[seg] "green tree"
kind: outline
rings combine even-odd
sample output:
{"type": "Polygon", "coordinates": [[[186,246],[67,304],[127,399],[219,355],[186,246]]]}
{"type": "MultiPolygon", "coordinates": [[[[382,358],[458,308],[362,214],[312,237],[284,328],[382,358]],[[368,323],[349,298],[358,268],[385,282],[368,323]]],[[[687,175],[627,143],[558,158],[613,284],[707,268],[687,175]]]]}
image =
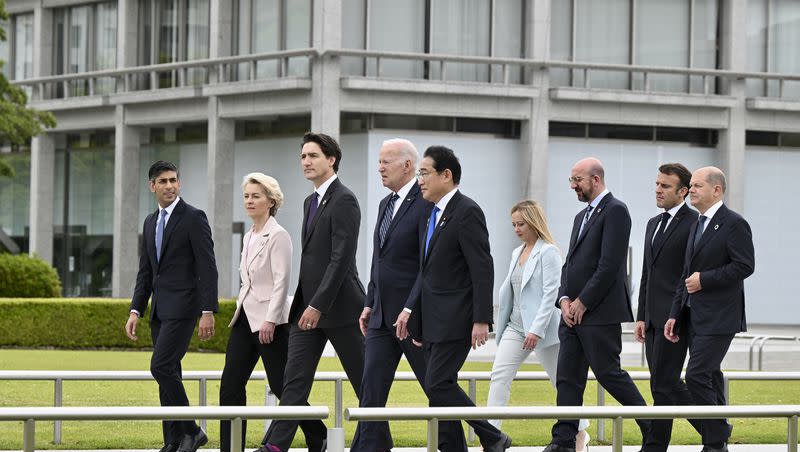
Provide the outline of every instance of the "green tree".
{"type": "MultiPolygon", "coordinates": [[[[27,96],[25,91],[20,87],[11,84],[4,73],[0,71],[0,143],[10,145],[14,148],[25,145],[33,137],[41,133],[44,128],[53,128],[56,124],[55,117],[49,112],[42,112],[27,106],[27,96]]],[[[14,170],[5,160],[0,157],[0,177],[10,177],[14,175],[14,170]]],[[[9,17],[5,7],[5,0],[0,0],[0,18],[4,22],[8,22],[9,17]]],[[[0,39],[6,42],[6,31],[0,26],[0,39]]],[[[0,68],[6,63],[0,59],[0,68]]]]}

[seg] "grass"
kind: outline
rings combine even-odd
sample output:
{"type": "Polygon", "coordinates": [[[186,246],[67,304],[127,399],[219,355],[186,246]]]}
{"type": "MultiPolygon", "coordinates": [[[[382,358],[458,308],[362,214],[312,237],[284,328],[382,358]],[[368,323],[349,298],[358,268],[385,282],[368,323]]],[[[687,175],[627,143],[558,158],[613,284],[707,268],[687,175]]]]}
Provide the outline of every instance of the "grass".
{"type": "MultiPolygon", "coordinates": [[[[158,449],[162,446],[160,423],[151,421],[115,421],[81,422],[74,421],[62,423],[62,444],[52,444],[53,422],[39,422],[36,426],[36,448],[41,449],[158,449]]],[[[145,370],[149,368],[150,351],[81,351],[0,349],[0,369],[11,370],[145,370]]],[[[157,387],[154,382],[112,382],[68,381],[63,384],[63,406],[153,406],[159,404],[157,387]]],[[[731,404],[800,404],[800,382],[753,382],[731,381],[731,404]]],[[[0,406],[53,406],[53,382],[0,382],[0,406]]],[[[786,421],[782,419],[733,419],[734,429],[731,443],[783,443],[786,439],[786,421]]],[[[511,435],[515,445],[546,445],[549,441],[552,421],[520,421],[505,421],[503,429],[511,435]]],[[[513,384],[510,405],[554,405],[555,393],[548,382],[517,382],[513,384]]],[[[396,447],[423,446],[426,440],[425,423],[407,421],[391,423],[396,447]]],[[[388,399],[391,406],[424,406],[428,404],[417,382],[396,382],[388,399]]],[[[222,369],[225,355],[214,353],[189,353],[183,361],[183,370],[207,370],[222,369]]],[[[0,450],[22,449],[22,422],[1,422],[0,427],[0,450]]],[[[333,411],[334,383],[321,382],[314,385],[310,400],[312,405],[329,405],[333,411]]],[[[700,444],[699,436],[685,420],[677,420],[673,432],[673,444],[700,444]]],[[[253,421],[248,427],[247,448],[257,445],[263,433],[263,422],[253,421]]],[[[249,404],[256,405],[264,402],[264,386],[256,381],[248,386],[249,404]]],[[[625,421],[625,444],[639,444],[638,429],[633,421],[625,421]]],[[[208,422],[209,447],[218,447],[219,429],[218,422],[208,422]]],[[[318,370],[341,371],[341,366],[336,358],[323,358],[318,370]]],[[[212,406],[218,403],[219,382],[208,382],[208,401],[212,406]]],[[[344,399],[345,407],[358,405],[352,387],[345,383],[344,399]]],[[[198,382],[187,382],[186,386],[192,405],[198,403],[198,382]]],[[[589,382],[585,398],[586,405],[596,405],[596,384],[589,382]]],[[[489,382],[478,382],[478,405],[485,405],[489,382]]],[[[470,363],[464,365],[464,370],[490,370],[491,363],[470,363]]],[[[355,422],[345,422],[346,442],[351,441],[355,428],[355,422]]],[[[646,381],[636,383],[644,396],[651,403],[646,381]]],[[[304,447],[303,433],[299,432],[292,447],[304,447]]],[[[606,439],[611,439],[611,423],[606,421],[606,439]]],[[[539,366],[525,365],[522,370],[542,370],[539,366]]],[[[596,444],[596,423],[589,430],[596,444]]],[[[400,370],[409,370],[407,363],[403,362],[400,370]]],[[[333,426],[333,417],[325,423],[333,426]]],[[[616,403],[607,397],[608,405],[616,403]]]]}

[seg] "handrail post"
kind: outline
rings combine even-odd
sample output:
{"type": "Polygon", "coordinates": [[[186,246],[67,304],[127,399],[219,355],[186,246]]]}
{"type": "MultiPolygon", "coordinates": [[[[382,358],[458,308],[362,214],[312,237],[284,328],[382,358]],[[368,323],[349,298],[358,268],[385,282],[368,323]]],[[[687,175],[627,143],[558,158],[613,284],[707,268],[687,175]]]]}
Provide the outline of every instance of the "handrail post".
{"type": "Polygon", "coordinates": [[[437,417],[432,419],[428,420],[427,443],[427,452],[438,452],[438,421],[437,417]]]}
{"type": "Polygon", "coordinates": [[[443,58],[440,62],[440,78],[443,82],[444,81],[446,80],[445,73],[446,75],[445,67],[445,63],[446,63],[444,59],[443,58]]]}
{"type": "Polygon", "coordinates": [[[344,452],[345,444],[344,428],[329,428],[327,431],[327,452],[344,452]]]}
{"type": "MultiPolygon", "coordinates": [[[[200,378],[199,383],[199,406],[207,406],[207,382],[206,378],[200,378]]],[[[200,426],[205,432],[206,428],[206,420],[201,418],[200,422],[200,426]]],[[[239,448],[234,448],[235,451],[242,450],[239,448]]]]}
{"type": "Polygon", "coordinates": [[[641,344],[641,352],[640,363],[641,367],[645,367],[646,363],[646,347],[644,342],[642,343],[641,344]]]}
{"type": "Polygon", "coordinates": [[[381,79],[382,75],[382,58],[380,57],[376,57],[376,77],[381,79]]]}
{"type": "Polygon", "coordinates": [[[758,336],[755,336],[751,341],[749,349],[749,363],[748,368],[751,372],[753,369],[754,361],[753,357],[754,353],[754,349],[756,342],[762,337],[758,336]]]}
{"type": "Polygon", "coordinates": [[[788,417],[788,422],[787,447],[788,452],[797,452],[798,446],[798,415],[788,417]]]}
{"type": "MultiPolygon", "coordinates": [[[[476,404],[477,392],[477,383],[475,378],[471,378],[468,380],[468,384],[469,398],[472,400],[473,404],[476,404]]],[[[475,439],[475,432],[472,426],[469,426],[468,431],[468,441],[473,442],[475,439]]]]}
{"type": "Polygon", "coordinates": [[[23,452],[33,452],[35,449],[35,420],[31,419],[24,420],[23,441],[23,452]]]}
{"type": "Polygon", "coordinates": [[[586,68],[583,68],[584,76],[584,88],[588,89],[589,87],[590,89],[590,72],[588,67],[584,67],[586,68]]]}
{"type": "Polygon", "coordinates": [[[650,77],[648,72],[643,72],[644,82],[643,90],[646,92],[650,92],[650,77]]]}
{"type": "Polygon", "coordinates": [[[729,379],[727,375],[723,375],[723,392],[725,400],[725,404],[729,404],[730,400],[730,383],[729,379]]]}
{"type": "Polygon", "coordinates": [[[763,357],[763,351],[764,347],[766,344],[771,338],[772,337],[767,336],[763,338],[758,347],[758,371],[762,371],[763,357]]]}
{"type": "MultiPolygon", "coordinates": [[[[277,399],[275,395],[271,390],[268,383],[265,388],[265,406],[277,406],[277,399]]],[[[264,430],[265,434],[267,432],[271,424],[272,420],[267,418],[265,421],[264,430]]]]}
{"type": "Polygon", "coordinates": [[[623,452],[623,417],[617,417],[613,419],[613,425],[612,448],[612,452],[623,452]]]}
{"type": "Polygon", "coordinates": [[[231,451],[238,451],[242,450],[242,417],[234,417],[231,421],[231,430],[230,443],[231,451]]]}
{"type": "MultiPolygon", "coordinates": [[[[605,441],[605,418],[597,418],[597,439],[600,441],[605,441]]],[[[605,391],[601,384],[597,381],[597,406],[605,406],[605,391]]]]}
{"type": "Polygon", "coordinates": [[[335,427],[338,428],[342,428],[343,424],[343,404],[342,383],[342,379],[338,377],[335,381],[335,412],[336,410],[335,427]]]}
{"type": "MultiPolygon", "coordinates": [[[[63,380],[60,378],[56,378],[54,382],[54,407],[61,407],[63,399],[63,380]]],[[[54,427],[53,440],[54,444],[61,444],[62,420],[54,420],[54,427]]]]}

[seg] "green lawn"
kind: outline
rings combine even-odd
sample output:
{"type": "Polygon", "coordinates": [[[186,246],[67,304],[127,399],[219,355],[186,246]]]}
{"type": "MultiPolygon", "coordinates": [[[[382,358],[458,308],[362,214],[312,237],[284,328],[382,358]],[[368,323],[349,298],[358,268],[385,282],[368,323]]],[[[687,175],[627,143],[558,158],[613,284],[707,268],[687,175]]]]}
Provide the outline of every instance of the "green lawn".
{"type": "MultiPolygon", "coordinates": [[[[162,445],[160,423],[150,421],[128,422],[105,421],[101,422],[64,422],[62,428],[62,445],[52,445],[52,422],[37,422],[37,448],[88,449],[123,448],[133,449],[158,448],[162,445]]],[[[126,351],[0,350],[0,369],[11,370],[145,370],[149,368],[150,352],[126,351]]],[[[158,405],[157,385],[151,382],[75,382],[64,382],[64,406],[145,406],[158,405]]],[[[731,404],[800,404],[800,382],[731,382],[731,404]]],[[[0,406],[53,406],[53,382],[18,382],[0,381],[0,406]]],[[[735,443],[783,443],[786,439],[786,421],[782,419],[733,419],[735,427],[731,441],[735,443]]],[[[545,445],[549,440],[552,421],[505,421],[504,428],[512,437],[515,445],[545,445]]],[[[511,404],[516,405],[553,405],[555,398],[554,391],[547,382],[520,382],[513,385],[511,404]]],[[[393,422],[392,431],[396,446],[424,446],[426,439],[424,422],[393,422]]],[[[391,406],[426,406],[426,399],[416,382],[398,382],[393,387],[389,402],[391,406]]],[[[213,353],[189,353],[183,361],[183,370],[214,370],[223,368],[224,355],[213,353]]],[[[18,422],[2,422],[0,426],[0,450],[22,449],[22,424],[18,422]]],[[[685,420],[678,420],[673,431],[673,444],[699,444],[699,436],[685,420]]],[[[310,401],[312,405],[328,404],[333,411],[333,383],[323,382],[315,384],[310,401]]],[[[263,431],[263,422],[250,422],[246,447],[256,446],[263,431]]],[[[264,384],[251,383],[248,388],[251,397],[250,404],[262,404],[264,399],[264,384]]],[[[625,444],[637,444],[640,440],[634,421],[625,421],[625,444]]],[[[208,422],[209,447],[218,447],[219,428],[217,422],[208,422]]],[[[208,399],[210,404],[217,405],[219,382],[208,382],[208,399]]],[[[318,370],[341,371],[338,360],[325,358],[318,370]]],[[[192,405],[198,402],[198,383],[188,381],[186,385],[192,405]]],[[[586,405],[596,405],[596,385],[590,381],[586,394],[586,405]]],[[[489,382],[478,382],[478,405],[485,404],[489,382]]],[[[345,407],[358,406],[351,387],[345,384],[345,407]]],[[[467,363],[463,370],[490,370],[491,363],[467,363]]],[[[347,441],[351,440],[356,424],[348,421],[345,425],[347,441]]],[[[638,382],[639,388],[650,403],[647,382],[638,382]]],[[[301,447],[305,444],[300,432],[292,446],[301,447]]],[[[611,439],[611,422],[606,422],[606,439],[611,439]]],[[[525,365],[522,370],[542,370],[539,366],[525,365]]],[[[589,430],[595,443],[596,426],[592,425],[589,430]]],[[[404,362],[400,370],[410,370],[404,362]]],[[[333,419],[329,419],[326,424],[333,425],[333,419]]],[[[607,397],[608,404],[616,402],[607,397]]]]}

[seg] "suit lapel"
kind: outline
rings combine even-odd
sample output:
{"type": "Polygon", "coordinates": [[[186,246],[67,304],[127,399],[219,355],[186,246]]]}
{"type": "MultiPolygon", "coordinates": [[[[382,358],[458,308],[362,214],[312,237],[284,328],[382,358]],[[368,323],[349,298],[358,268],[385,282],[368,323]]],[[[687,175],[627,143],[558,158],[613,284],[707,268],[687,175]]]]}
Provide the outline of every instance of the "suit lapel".
{"type": "Polygon", "coordinates": [[[170,236],[175,229],[182,218],[185,210],[185,203],[182,198],[175,207],[172,212],[169,216],[167,224],[165,228],[164,235],[162,241],[161,252],[160,254],[163,259],[168,244],[170,236]]]}
{"type": "MultiPolygon", "coordinates": [[[[435,245],[441,232],[449,223],[454,212],[457,208],[462,196],[459,190],[457,191],[448,203],[437,224],[428,246],[428,251],[425,255],[425,262],[427,262],[430,255],[433,253],[435,245]]],[[[425,233],[423,236],[423,253],[424,251],[424,241],[427,235],[427,226],[425,233]]]]}
{"type": "Polygon", "coordinates": [[[401,202],[399,209],[395,215],[386,233],[387,241],[393,230],[395,228],[399,221],[405,214],[419,193],[419,187],[416,182],[403,200],[399,199],[395,202],[401,202]]]}
{"type": "MultiPolygon", "coordinates": [[[[613,197],[613,196],[610,192],[606,195],[605,195],[598,205],[594,208],[588,221],[584,227],[582,232],[577,238],[575,245],[572,249],[578,246],[583,239],[588,233],[591,228],[596,222],[598,218],[602,215],[606,205],[613,197]]],[[[582,215],[578,215],[577,229],[580,230],[580,224],[582,221],[582,215]]],[[[585,215],[585,212],[582,214],[585,215]]]]}
{"type": "Polygon", "coordinates": [[[684,204],[669,224],[667,228],[664,232],[664,236],[658,249],[652,249],[652,261],[656,260],[664,246],[667,242],[674,231],[678,228],[681,223],[686,217],[686,210],[689,209],[688,205],[684,204]]]}
{"type": "MultiPolygon", "coordinates": [[[[707,220],[708,222],[702,235],[699,241],[695,247],[692,254],[692,258],[696,257],[699,251],[717,234],[719,229],[727,218],[728,210],[726,206],[722,205],[713,217],[707,220]]],[[[693,234],[689,240],[693,240],[694,236],[693,234]]]]}
{"type": "Polygon", "coordinates": [[[153,268],[158,268],[158,262],[156,258],[155,241],[156,218],[158,217],[159,211],[158,209],[148,217],[144,227],[144,236],[146,252],[153,268]]]}
{"type": "Polygon", "coordinates": [[[248,250],[248,256],[247,269],[251,265],[256,256],[262,251],[268,241],[269,236],[276,222],[273,217],[270,217],[262,232],[252,240],[256,240],[256,246],[251,250],[253,251],[248,250]]]}
{"type": "Polygon", "coordinates": [[[543,246],[543,240],[539,238],[530,253],[527,261],[524,268],[522,282],[520,287],[525,287],[535,270],[540,260],[539,255],[541,254],[541,250],[543,246]]]}
{"type": "MultiPolygon", "coordinates": [[[[319,203],[315,216],[310,226],[304,235],[303,245],[305,246],[313,232],[319,219],[324,212],[326,206],[340,184],[338,177],[330,185],[327,189],[324,196],[318,201],[319,203]]],[[[310,204],[312,194],[308,199],[308,204],[310,204]]],[[[307,208],[305,217],[307,220],[308,210],[307,208]]]]}

